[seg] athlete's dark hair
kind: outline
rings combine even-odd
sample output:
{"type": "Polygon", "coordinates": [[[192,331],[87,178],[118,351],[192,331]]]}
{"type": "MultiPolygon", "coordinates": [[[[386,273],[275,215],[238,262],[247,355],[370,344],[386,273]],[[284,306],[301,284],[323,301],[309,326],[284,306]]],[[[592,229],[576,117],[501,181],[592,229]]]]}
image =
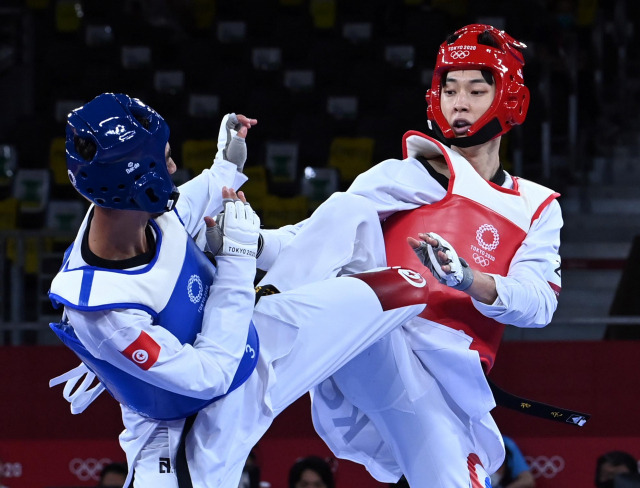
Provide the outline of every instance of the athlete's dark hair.
{"type": "Polygon", "coordinates": [[[601,467],[604,463],[608,463],[615,467],[620,466],[626,466],[630,473],[638,473],[638,460],[633,456],[626,452],[617,450],[615,451],[610,451],[601,455],[597,460],[595,474],[595,486],[598,486],[601,467]]]}
{"type": "Polygon", "coordinates": [[[120,474],[124,475],[126,477],[128,473],[127,463],[122,463],[114,462],[104,466],[100,474],[100,483],[102,483],[107,474],[111,473],[120,474]]]}
{"type": "Polygon", "coordinates": [[[335,487],[333,474],[330,466],[326,460],[316,456],[310,456],[297,460],[296,462],[291,468],[289,474],[289,488],[295,488],[296,483],[300,480],[302,473],[306,470],[311,470],[318,474],[327,488],[333,488],[335,487]]]}

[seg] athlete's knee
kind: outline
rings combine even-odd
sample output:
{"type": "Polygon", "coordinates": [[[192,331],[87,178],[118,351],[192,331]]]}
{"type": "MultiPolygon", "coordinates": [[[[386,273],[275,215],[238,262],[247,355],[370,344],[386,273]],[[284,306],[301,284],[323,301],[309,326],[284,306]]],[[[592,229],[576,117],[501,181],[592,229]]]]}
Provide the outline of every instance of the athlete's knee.
{"type": "Polygon", "coordinates": [[[407,268],[395,267],[391,267],[378,270],[348,275],[348,277],[358,279],[365,282],[375,293],[383,310],[390,310],[415,305],[426,305],[428,300],[429,290],[428,284],[424,277],[417,272],[407,268]]]}
{"type": "Polygon", "coordinates": [[[333,376],[335,382],[346,397],[356,406],[367,413],[382,411],[396,406],[401,408],[404,404],[398,405],[404,399],[406,403],[406,389],[397,365],[389,336],[385,336],[350,361],[333,376]]]}

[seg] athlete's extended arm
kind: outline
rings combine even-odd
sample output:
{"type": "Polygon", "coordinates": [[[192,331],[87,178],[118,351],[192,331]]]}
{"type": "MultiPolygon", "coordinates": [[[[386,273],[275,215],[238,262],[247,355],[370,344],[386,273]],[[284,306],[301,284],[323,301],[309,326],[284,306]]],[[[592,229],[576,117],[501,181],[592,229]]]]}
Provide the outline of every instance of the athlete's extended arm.
{"type": "MultiPolygon", "coordinates": [[[[179,187],[180,196],[176,205],[176,210],[182,221],[185,228],[191,235],[195,235],[202,230],[204,216],[214,215],[222,210],[221,191],[223,186],[237,189],[248,179],[241,171],[244,165],[247,155],[245,140],[248,129],[258,122],[254,119],[247,118],[243,115],[227,114],[222,120],[219,131],[218,150],[212,166],[179,187]]],[[[198,243],[201,247],[204,243],[202,239],[198,239],[198,243]]]]}
{"type": "Polygon", "coordinates": [[[559,204],[554,199],[530,228],[525,239],[513,258],[506,276],[494,275],[498,297],[494,304],[488,305],[478,302],[473,303],[483,315],[493,318],[499,322],[520,327],[543,327],[549,324],[557,307],[559,294],[561,289],[561,278],[560,271],[561,261],[559,253],[560,241],[560,232],[563,222],[559,204]]]}

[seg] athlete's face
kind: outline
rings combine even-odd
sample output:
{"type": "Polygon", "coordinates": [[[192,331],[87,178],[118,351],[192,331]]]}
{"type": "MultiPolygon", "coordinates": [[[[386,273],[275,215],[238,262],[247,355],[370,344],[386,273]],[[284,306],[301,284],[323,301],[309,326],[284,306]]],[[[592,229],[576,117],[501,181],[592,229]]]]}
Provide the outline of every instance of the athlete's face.
{"type": "Polygon", "coordinates": [[[320,476],[314,471],[309,469],[305,469],[302,473],[300,480],[296,483],[295,488],[327,488],[326,484],[322,480],[320,476]]]}
{"type": "Polygon", "coordinates": [[[123,474],[112,472],[110,472],[105,474],[101,481],[101,486],[111,486],[115,487],[124,485],[126,478],[123,474]]]}
{"type": "Polygon", "coordinates": [[[177,169],[177,168],[176,164],[172,158],[171,153],[171,149],[169,144],[168,141],[165,147],[165,154],[167,167],[169,174],[174,174],[177,169]]]}
{"type": "Polygon", "coordinates": [[[441,110],[457,138],[465,136],[470,126],[478,120],[488,109],[491,105],[495,96],[495,83],[489,84],[484,78],[480,70],[458,70],[448,72],[441,90],[441,110]]]}

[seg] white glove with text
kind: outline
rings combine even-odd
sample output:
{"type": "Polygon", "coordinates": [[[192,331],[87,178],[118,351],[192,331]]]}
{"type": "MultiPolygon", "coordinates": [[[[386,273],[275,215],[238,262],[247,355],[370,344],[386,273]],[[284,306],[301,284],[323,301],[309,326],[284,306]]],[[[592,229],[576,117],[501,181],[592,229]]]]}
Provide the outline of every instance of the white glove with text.
{"type": "Polygon", "coordinates": [[[227,256],[246,256],[255,258],[257,252],[260,224],[260,219],[249,204],[239,200],[223,199],[224,210],[214,218],[217,225],[206,229],[206,238],[209,249],[214,255],[227,256]]]}

